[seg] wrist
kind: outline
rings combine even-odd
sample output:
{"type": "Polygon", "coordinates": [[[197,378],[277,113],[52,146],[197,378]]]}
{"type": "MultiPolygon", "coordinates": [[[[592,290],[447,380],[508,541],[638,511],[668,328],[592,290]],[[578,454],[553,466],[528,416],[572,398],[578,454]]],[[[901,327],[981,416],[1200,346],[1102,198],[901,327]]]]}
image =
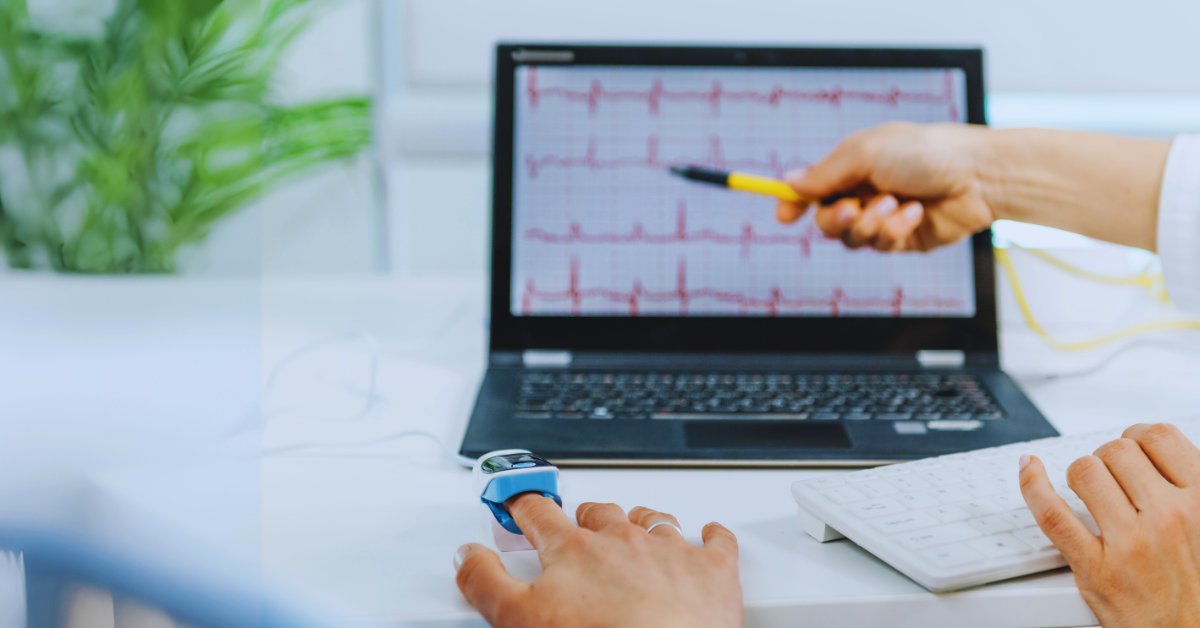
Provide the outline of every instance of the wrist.
{"type": "Polygon", "coordinates": [[[993,220],[1008,219],[1014,218],[1011,206],[1011,183],[1012,175],[1009,171],[1010,164],[1014,163],[1011,155],[1005,156],[1012,151],[1011,131],[990,130],[985,127],[971,127],[968,150],[971,156],[975,180],[979,187],[979,192],[984,202],[991,212],[993,220]]]}

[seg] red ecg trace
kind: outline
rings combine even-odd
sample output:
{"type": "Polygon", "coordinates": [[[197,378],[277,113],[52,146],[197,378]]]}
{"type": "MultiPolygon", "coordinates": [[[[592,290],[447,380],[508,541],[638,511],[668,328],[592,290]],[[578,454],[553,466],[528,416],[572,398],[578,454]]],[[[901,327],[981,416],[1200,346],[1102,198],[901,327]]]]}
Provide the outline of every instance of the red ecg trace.
{"type": "Polygon", "coordinates": [[[724,233],[708,228],[688,231],[688,208],[686,200],[680,199],[677,204],[675,227],[673,231],[661,233],[648,232],[642,223],[635,222],[629,232],[621,233],[586,233],[578,222],[571,222],[565,233],[554,233],[538,227],[531,227],[523,232],[523,238],[550,244],[626,244],[643,243],[652,245],[693,243],[698,242],[727,245],[738,245],[743,258],[749,257],[753,247],[760,245],[791,245],[799,247],[802,257],[811,258],[813,240],[829,240],[814,224],[809,223],[796,234],[763,234],[755,231],[752,223],[745,221],[737,233],[724,233]]]}
{"type": "Polygon", "coordinates": [[[782,179],[788,172],[809,166],[810,162],[798,158],[782,159],[776,151],[769,151],[765,159],[743,158],[725,158],[722,140],[714,135],[709,140],[709,151],[706,156],[689,159],[681,158],[663,161],[659,153],[660,138],[655,134],[647,137],[645,155],[602,159],[598,155],[597,143],[593,137],[589,139],[585,153],[578,156],[547,155],[539,157],[527,155],[524,161],[529,178],[536,179],[540,172],[548,168],[597,170],[631,168],[663,169],[671,165],[698,165],[721,169],[732,169],[770,173],[782,179]]]}
{"type": "Polygon", "coordinates": [[[543,290],[538,288],[532,280],[527,281],[521,297],[522,314],[527,316],[532,314],[534,301],[569,302],[571,316],[581,315],[583,301],[596,299],[628,306],[629,316],[638,316],[642,303],[679,303],[679,315],[686,315],[690,304],[695,301],[705,300],[736,305],[741,315],[754,310],[764,312],[768,316],[777,316],[781,310],[794,311],[823,311],[826,307],[831,316],[839,316],[845,311],[888,311],[893,318],[902,316],[905,307],[927,310],[960,311],[963,305],[960,300],[937,297],[914,298],[905,294],[902,287],[897,286],[889,298],[862,298],[848,295],[842,287],[834,287],[828,297],[803,298],[786,296],[778,286],[772,286],[766,298],[752,296],[742,292],[703,287],[689,288],[686,259],[680,258],[678,262],[675,288],[658,291],[645,289],[640,279],[633,279],[631,289],[626,291],[600,287],[581,287],[580,282],[580,265],[577,258],[571,258],[569,270],[568,285],[564,290],[543,290]]]}
{"type": "Polygon", "coordinates": [[[962,80],[957,69],[930,68],[914,74],[759,74],[755,81],[714,73],[704,78],[663,68],[649,73],[581,73],[526,66],[515,98],[523,116],[516,130],[514,215],[522,201],[514,249],[510,311],[523,315],[882,316],[959,316],[972,311],[971,284],[955,265],[971,263],[967,256],[911,259],[896,267],[870,250],[848,255],[839,239],[827,237],[811,220],[786,228],[734,213],[722,193],[693,192],[665,173],[668,166],[693,165],[784,178],[789,172],[812,166],[817,146],[885,120],[963,121],[962,80]]]}
{"type": "Polygon", "coordinates": [[[705,91],[667,89],[660,78],[653,78],[649,90],[609,90],[598,80],[592,80],[589,90],[583,91],[562,87],[543,87],[539,85],[537,67],[533,66],[527,70],[526,96],[531,109],[536,109],[542,100],[548,98],[559,98],[568,102],[585,102],[590,113],[594,115],[602,101],[617,102],[645,102],[650,115],[659,115],[663,102],[707,102],[714,112],[719,112],[724,101],[758,103],[777,108],[782,101],[824,102],[836,107],[849,100],[897,106],[902,103],[916,103],[946,105],[949,109],[949,121],[960,121],[958,107],[954,94],[954,71],[946,70],[943,74],[943,90],[939,93],[905,91],[895,87],[882,91],[849,90],[839,87],[811,91],[787,89],[779,84],[766,91],[725,89],[719,80],[714,80],[710,88],[705,91]]]}

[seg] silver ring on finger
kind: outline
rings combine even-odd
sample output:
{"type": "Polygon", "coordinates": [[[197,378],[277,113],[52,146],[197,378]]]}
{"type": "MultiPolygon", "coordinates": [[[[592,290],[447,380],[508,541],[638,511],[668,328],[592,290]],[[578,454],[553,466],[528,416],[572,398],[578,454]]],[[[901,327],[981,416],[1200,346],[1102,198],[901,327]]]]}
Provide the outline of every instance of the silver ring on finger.
{"type": "Polygon", "coordinates": [[[668,520],[661,520],[649,525],[646,529],[647,534],[652,533],[657,528],[661,526],[666,526],[674,529],[682,538],[683,532],[679,526],[668,520]]]}

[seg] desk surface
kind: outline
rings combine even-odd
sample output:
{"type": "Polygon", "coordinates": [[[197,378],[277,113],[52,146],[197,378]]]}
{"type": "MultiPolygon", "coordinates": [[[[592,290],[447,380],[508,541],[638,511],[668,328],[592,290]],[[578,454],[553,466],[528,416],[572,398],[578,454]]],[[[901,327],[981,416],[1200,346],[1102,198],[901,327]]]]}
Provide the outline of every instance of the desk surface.
{"type": "MultiPolygon", "coordinates": [[[[43,348],[56,337],[55,326],[77,321],[42,316],[51,302],[114,317],[152,305],[166,323],[141,328],[142,342],[110,358],[109,379],[90,369],[94,396],[132,387],[120,374],[160,363],[164,342],[174,353],[195,345],[197,356],[212,358],[209,380],[194,378],[210,403],[177,407],[180,420],[236,425],[245,420],[245,400],[237,394],[211,395],[221,359],[254,364],[256,380],[271,383],[260,404],[267,420],[229,442],[276,446],[307,442],[357,444],[415,427],[438,432],[451,447],[457,445],[484,362],[483,289],[472,280],[300,279],[258,282],[199,317],[197,292],[229,293],[227,283],[169,280],[115,281],[19,277],[5,281],[17,307],[0,311],[0,337],[28,350],[0,360],[20,365],[32,389],[17,395],[16,407],[27,413],[40,413],[39,375],[85,376],[63,368],[63,355],[43,348]],[[255,345],[249,357],[235,344],[223,354],[211,346],[233,329],[255,345]],[[375,389],[369,387],[371,344],[379,347],[375,389]]],[[[454,588],[450,556],[462,542],[487,540],[473,498],[470,472],[455,466],[427,439],[402,439],[359,448],[334,448],[275,456],[252,463],[256,503],[246,517],[233,517],[226,497],[204,486],[214,475],[158,464],[153,473],[97,462],[83,470],[90,493],[80,520],[119,535],[135,517],[170,522],[190,538],[259,565],[272,583],[328,601],[348,617],[369,621],[460,624],[476,618],[454,588]]],[[[804,535],[795,521],[789,484],[810,470],[567,470],[562,475],[567,501],[604,500],[630,507],[643,503],[676,514],[692,538],[707,521],[722,521],[739,536],[748,621],[753,625],[885,625],[898,626],[1077,625],[1094,623],[1065,570],[947,595],[931,594],[847,541],[819,545],[804,535]]],[[[1004,364],[1058,428],[1066,433],[1191,416],[1200,411],[1191,377],[1200,365],[1200,339],[1186,334],[1078,355],[1062,356],[1041,345],[1020,323],[1001,326],[1004,364]],[[1047,373],[1084,371],[1115,351],[1121,352],[1101,369],[1067,378],[1047,379],[1047,373]]],[[[72,336],[77,353],[108,351],[103,323],[72,336]],[[96,336],[81,345],[78,334],[96,336]]],[[[504,557],[513,572],[529,577],[538,570],[534,556],[518,552],[504,557]]],[[[1081,335],[1114,322],[1091,312],[1073,323],[1081,335]]],[[[1128,306],[1105,301],[1105,312],[1128,319],[1128,306]]],[[[152,392],[145,408],[162,411],[152,392]]],[[[69,402],[55,402],[50,410],[65,413],[69,402]]],[[[1070,303],[1104,296],[1076,294],[1070,303]]]]}

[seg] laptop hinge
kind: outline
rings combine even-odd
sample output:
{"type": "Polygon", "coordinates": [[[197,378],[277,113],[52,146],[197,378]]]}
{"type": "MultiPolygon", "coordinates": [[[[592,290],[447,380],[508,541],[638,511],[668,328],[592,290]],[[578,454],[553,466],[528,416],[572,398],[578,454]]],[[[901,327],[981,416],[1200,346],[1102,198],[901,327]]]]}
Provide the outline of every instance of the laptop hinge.
{"type": "Polygon", "coordinates": [[[547,350],[525,350],[522,355],[522,362],[525,367],[536,368],[544,368],[567,367],[571,365],[572,361],[572,353],[569,351],[547,350]]]}
{"type": "Polygon", "coordinates": [[[916,358],[921,367],[926,368],[959,368],[964,366],[966,360],[964,352],[956,350],[922,350],[917,352],[916,358]]]}

